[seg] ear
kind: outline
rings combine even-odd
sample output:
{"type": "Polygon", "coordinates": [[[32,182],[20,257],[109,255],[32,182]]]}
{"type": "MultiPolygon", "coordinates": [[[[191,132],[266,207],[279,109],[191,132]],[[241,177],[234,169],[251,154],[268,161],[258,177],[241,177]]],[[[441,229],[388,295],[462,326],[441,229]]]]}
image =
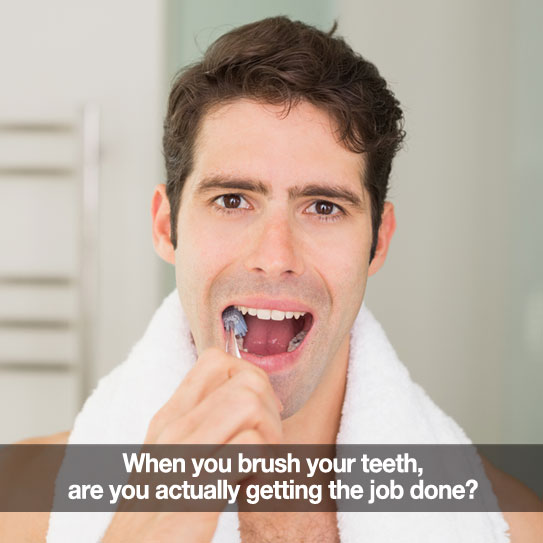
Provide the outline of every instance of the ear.
{"type": "Polygon", "coordinates": [[[375,255],[368,269],[368,276],[370,276],[377,272],[382,266],[384,264],[392,237],[396,228],[396,221],[394,211],[394,205],[390,202],[385,202],[381,220],[381,224],[379,229],[378,238],[375,255]]]}
{"type": "Polygon", "coordinates": [[[160,184],[156,186],[153,196],[151,209],[152,217],[152,232],[153,242],[156,252],[162,259],[171,264],[175,264],[175,251],[170,239],[170,207],[166,192],[166,188],[165,184],[160,184]]]}

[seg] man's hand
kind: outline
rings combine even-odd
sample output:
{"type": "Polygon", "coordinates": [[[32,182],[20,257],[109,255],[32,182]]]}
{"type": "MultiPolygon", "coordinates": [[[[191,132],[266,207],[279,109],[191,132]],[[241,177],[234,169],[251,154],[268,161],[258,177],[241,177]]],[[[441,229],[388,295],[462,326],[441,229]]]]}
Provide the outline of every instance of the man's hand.
{"type": "MultiPolygon", "coordinates": [[[[216,348],[210,348],[202,353],[194,367],[182,382],[168,401],[154,416],[148,428],[145,444],[278,444],[282,442],[281,406],[264,371],[248,362],[234,357],[216,348]]],[[[102,543],[119,543],[125,541],[136,543],[167,542],[200,543],[211,541],[218,521],[219,512],[162,512],[158,513],[118,512],[114,517],[102,543]]]]}

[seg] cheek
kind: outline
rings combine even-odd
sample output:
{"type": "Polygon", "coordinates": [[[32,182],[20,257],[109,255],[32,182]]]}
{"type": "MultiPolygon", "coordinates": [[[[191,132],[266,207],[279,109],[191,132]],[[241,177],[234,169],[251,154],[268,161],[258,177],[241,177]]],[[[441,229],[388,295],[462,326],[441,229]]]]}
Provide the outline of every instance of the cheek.
{"type": "Polygon", "coordinates": [[[353,250],[348,256],[344,255],[342,259],[338,261],[339,265],[336,264],[335,276],[337,278],[335,286],[337,297],[347,315],[357,313],[359,305],[362,301],[367,280],[367,273],[368,267],[366,253],[361,251],[355,252],[353,250]]]}
{"type": "Polygon", "coordinates": [[[220,218],[195,208],[181,214],[178,226],[179,249],[193,260],[207,265],[212,264],[216,261],[221,261],[228,255],[237,254],[233,252],[238,245],[240,235],[247,231],[243,224],[238,225],[238,231],[225,221],[221,221],[220,218]]]}
{"type": "Polygon", "coordinates": [[[178,222],[178,243],[175,255],[175,270],[177,287],[182,305],[187,316],[197,348],[199,352],[213,344],[213,338],[212,313],[208,310],[211,305],[210,295],[213,282],[221,273],[227,262],[228,255],[232,254],[224,240],[220,236],[220,229],[213,228],[209,221],[200,220],[195,214],[187,214],[178,222]]]}
{"type": "Polygon", "coordinates": [[[360,229],[335,237],[334,243],[329,243],[320,247],[318,258],[318,267],[331,292],[335,313],[334,319],[339,319],[349,329],[358,312],[364,296],[368,273],[371,242],[369,235],[360,229]]]}
{"type": "Polygon", "coordinates": [[[344,233],[340,233],[329,240],[320,240],[319,244],[315,246],[317,253],[316,259],[323,271],[336,287],[343,288],[352,288],[366,279],[369,265],[369,258],[371,242],[368,235],[359,230],[344,233]]]}
{"type": "Polygon", "coordinates": [[[199,220],[197,214],[193,213],[180,214],[178,226],[178,243],[176,251],[176,275],[178,288],[183,291],[188,298],[198,298],[201,292],[206,290],[208,285],[222,265],[223,259],[228,252],[223,239],[218,234],[217,229],[212,228],[208,221],[199,220]]]}

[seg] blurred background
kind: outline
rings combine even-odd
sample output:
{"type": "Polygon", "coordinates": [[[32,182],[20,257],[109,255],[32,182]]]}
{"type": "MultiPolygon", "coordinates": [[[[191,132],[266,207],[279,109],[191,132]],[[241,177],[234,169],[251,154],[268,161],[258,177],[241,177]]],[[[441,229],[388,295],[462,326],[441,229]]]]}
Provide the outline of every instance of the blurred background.
{"type": "Polygon", "coordinates": [[[543,386],[543,219],[539,209],[543,200],[542,72],[541,68],[543,4],[537,0],[379,0],[228,0],[159,0],[140,2],[125,0],[0,0],[0,443],[70,429],[77,412],[100,378],[123,360],[142,333],[160,300],[175,287],[173,270],[155,255],[151,239],[150,204],[154,186],[164,181],[161,147],[162,124],[169,87],[176,70],[197,58],[213,40],[236,25],[282,13],[328,30],[336,18],[341,36],[378,67],[404,106],[408,139],[395,163],[389,199],[396,205],[398,227],[385,268],[369,281],[366,301],[381,322],[404,363],[437,404],[460,423],[475,443],[543,443],[543,412],[540,399],[543,386]]]}

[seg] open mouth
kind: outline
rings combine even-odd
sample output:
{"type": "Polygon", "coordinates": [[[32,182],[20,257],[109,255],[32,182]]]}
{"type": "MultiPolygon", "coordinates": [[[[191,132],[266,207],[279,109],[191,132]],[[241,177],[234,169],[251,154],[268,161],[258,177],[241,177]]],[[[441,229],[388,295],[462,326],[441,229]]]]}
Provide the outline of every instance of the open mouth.
{"type": "Polygon", "coordinates": [[[271,356],[294,351],[300,347],[313,324],[313,318],[310,312],[296,311],[283,311],[272,309],[253,308],[240,305],[235,305],[234,307],[242,313],[247,325],[247,332],[245,336],[237,338],[238,346],[241,351],[261,357],[271,356]]]}

